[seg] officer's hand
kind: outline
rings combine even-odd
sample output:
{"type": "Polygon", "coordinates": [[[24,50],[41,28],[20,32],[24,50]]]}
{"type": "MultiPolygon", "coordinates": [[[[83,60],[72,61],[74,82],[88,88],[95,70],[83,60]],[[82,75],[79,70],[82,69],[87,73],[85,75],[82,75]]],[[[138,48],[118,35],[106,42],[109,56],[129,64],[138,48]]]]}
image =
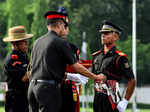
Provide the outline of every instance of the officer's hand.
{"type": "Polygon", "coordinates": [[[88,78],[79,74],[75,73],[67,73],[67,78],[65,79],[71,80],[77,83],[86,84],[88,82],[88,78]]]}
{"type": "Polygon", "coordinates": [[[28,71],[22,78],[23,83],[24,82],[28,82],[29,80],[28,75],[28,71]]]}
{"type": "Polygon", "coordinates": [[[124,98],[123,100],[118,103],[117,108],[119,111],[120,112],[125,112],[126,109],[128,104],[128,101],[124,98]]]}
{"type": "Polygon", "coordinates": [[[102,81],[105,82],[107,78],[104,74],[100,73],[102,74],[98,74],[96,80],[94,80],[98,83],[102,81]]]}

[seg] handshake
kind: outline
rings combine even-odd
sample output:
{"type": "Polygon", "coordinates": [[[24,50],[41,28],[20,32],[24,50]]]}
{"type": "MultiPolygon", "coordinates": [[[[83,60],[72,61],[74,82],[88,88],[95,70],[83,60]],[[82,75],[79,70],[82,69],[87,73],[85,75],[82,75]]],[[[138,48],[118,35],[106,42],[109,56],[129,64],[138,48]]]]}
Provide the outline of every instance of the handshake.
{"type": "MultiPolygon", "coordinates": [[[[67,71],[67,77],[66,78],[67,80],[71,80],[77,83],[86,84],[88,81],[88,77],[86,77],[77,73],[68,73],[67,71]]],[[[98,74],[100,75],[96,75],[95,78],[98,79],[94,81],[99,82],[103,80],[104,81],[106,81],[106,76],[103,74],[98,74]]]]}
{"type": "Polygon", "coordinates": [[[88,78],[84,76],[77,73],[67,73],[67,77],[66,80],[71,80],[78,84],[86,84],[88,82],[88,78]]]}

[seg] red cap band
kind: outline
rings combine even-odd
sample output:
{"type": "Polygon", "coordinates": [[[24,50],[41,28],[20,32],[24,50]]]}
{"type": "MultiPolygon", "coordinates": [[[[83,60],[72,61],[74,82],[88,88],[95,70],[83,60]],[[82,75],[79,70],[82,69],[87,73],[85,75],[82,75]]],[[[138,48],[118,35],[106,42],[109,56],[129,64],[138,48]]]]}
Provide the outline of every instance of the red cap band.
{"type": "Polygon", "coordinates": [[[59,19],[64,18],[66,17],[62,15],[61,15],[49,15],[45,18],[48,20],[49,19],[54,19],[61,18],[59,19]]]}

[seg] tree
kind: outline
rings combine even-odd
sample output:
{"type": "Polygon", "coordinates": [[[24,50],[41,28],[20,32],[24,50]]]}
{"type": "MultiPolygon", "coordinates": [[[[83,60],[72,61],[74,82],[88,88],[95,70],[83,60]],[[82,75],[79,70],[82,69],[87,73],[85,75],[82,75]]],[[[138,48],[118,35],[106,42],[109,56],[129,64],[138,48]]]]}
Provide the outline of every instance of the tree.
{"type": "Polygon", "coordinates": [[[137,38],[143,43],[149,44],[148,43],[150,42],[150,38],[149,37],[150,33],[149,28],[150,30],[150,24],[149,26],[150,22],[150,16],[149,14],[150,6],[146,4],[150,4],[150,1],[149,0],[145,0],[143,3],[141,0],[137,0],[137,38]]]}
{"type": "Polygon", "coordinates": [[[34,35],[34,38],[32,40],[32,45],[34,41],[35,40],[39,37],[47,32],[46,25],[46,21],[44,17],[44,15],[47,9],[47,4],[46,0],[45,1],[41,0],[34,0],[33,4],[34,6],[34,10],[33,8],[34,12],[33,23],[32,22],[31,30],[34,35]]]}
{"type": "MultiPolygon", "coordinates": [[[[24,7],[26,6],[26,0],[20,0],[22,1],[18,0],[8,0],[7,3],[8,20],[8,24],[7,29],[9,29],[9,28],[14,26],[23,25],[26,29],[28,33],[29,31],[29,26],[26,14],[25,13],[24,7]]],[[[8,44],[8,46],[6,48],[8,52],[11,50],[10,44],[8,44]]]]}
{"type": "MultiPolygon", "coordinates": [[[[63,5],[63,1],[55,0],[56,1],[50,0],[44,0],[46,1],[40,0],[34,0],[33,7],[34,5],[34,16],[31,30],[34,35],[34,37],[32,41],[32,45],[34,41],[39,37],[46,33],[47,31],[46,19],[44,18],[44,14],[48,11],[57,11],[60,4],[60,7],[62,3],[63,5]]],[[[69,4],[67,3],[65,2],[65,4],[69,4]]]]}
{"type": "MultiPolygon", "coordinates": [[[[137,63],[137,86],[141,86],[145,84],[149,84],[149,80],[150,78],[149,73],[150,75],[150,70],[147,68],[150,68],[150,64],[149,63],[150,59],[149,58],[150,54],[149,50],[150,48],[150,44],[142,44],[140,40],[137,39],[136,43],[137,45],[137,61],[136,59],[137,63]]],[[[118,46],[118,49],[122,51],[128,55],[129,60],[130,64],[132,60],[132,39],[130,35],[127,40],[123,41],[121,41],[117,42],[118,46]]]]}
{"type": "Polygon", "coordinates": [[[29,29],[29,26],[26,14],[24,8],[26,5],[26,0],[9,0],[7,1],[8,13],[8,28],[13,27],[11,26],[24,25],[27,30],[29,29]]]}
{"type": "Polygon", "coordinates": [[[4,51],[6,50],[2,48],[6,47],[6,43],[2,42],[2,40],[6,34],[7,28],[7,22],[8,18],[7,17],[7,13],[5,9],[3,8],[6,7],[6,4],[0,4],[0,46],[3,46],[1,47],[0,48],[0,60],[4,58],[6,54],[7,51],[4,51]]]}
{"type": "Polygon", "coordinates": [[[0,81],[3,81],[4,79],[4,75],[2,74],[3,72],[2,73],[3,69],[3,63],[6,56],[7,52],[5,49],[5,47],[8,45],[1,40],[4,38],[4,37],[6,33],[7,29],[7,22],[8,18],[7,17],[7,13],[4,7],[6,7],[6,4],[2,3],[0,5],[0,81]]]}

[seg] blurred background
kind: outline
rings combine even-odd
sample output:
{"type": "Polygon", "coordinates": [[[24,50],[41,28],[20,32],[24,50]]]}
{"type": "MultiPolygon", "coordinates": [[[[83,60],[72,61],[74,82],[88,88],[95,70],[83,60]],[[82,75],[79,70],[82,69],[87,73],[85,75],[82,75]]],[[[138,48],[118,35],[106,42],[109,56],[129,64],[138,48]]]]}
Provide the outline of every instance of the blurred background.
{"type": "MultiPolygon", "coordinates": [[[[10,45],[7,43],[3,43],[2,39],[7,36],[8,29],[13,26],[24,25],[28,33],[34,34],[34,38],[29,41],[30,47],[30,51],[31,51],[33,43],[36,39],[47,32],[46,22],[43,15],[49,10],[53,10],[57,11],[58,7],[65,6],[69,15],[70,21],[70,33],[68,36],[68,40],[77,45],[82,52],[82,46],[85,41],[86,43],[86,59],[91,61],[91,53],[95,52],[101,48],[100,35],[97,28],[101,27],[103,20],[109,20],[123,28],[123,32],[118,42],[118,48],[128,55],[130,61],[132,66],[132,4],[133,0],[0,0],[0,83],[0,112],[3,112],[4,101],[5,83],[5,77],[3,74],[3,66],[5,59],[7,55],[10,51],[10,45]]],[[[136,102],[138,111],[143,112],[150,112],[150,98],[148,94],[150,93],[150,25],[150,17],[149,13],[150,9],[150,0],[136,0],[136,41],[137,47],[136,45],[136,50],[137,60],[136,58],[137,73],[136,78],[137,76],[136,102]]],[[[89,81],[84,87],[83,85],[82,93],[80,97],[81,103],[81,112],[93,112],[92,108],[93,98],[93,81],[89,80],[89,81]]],[[[123,96],[123,94],[126,86],[123,80],[121,83],[121,91],[123,96]]],[[[132,108],[132,98],[126,111],[130,112],[132,111],[131,106],[132,108]]],[[[83,58],[82,54],[80,58],[83,58]]]]}

